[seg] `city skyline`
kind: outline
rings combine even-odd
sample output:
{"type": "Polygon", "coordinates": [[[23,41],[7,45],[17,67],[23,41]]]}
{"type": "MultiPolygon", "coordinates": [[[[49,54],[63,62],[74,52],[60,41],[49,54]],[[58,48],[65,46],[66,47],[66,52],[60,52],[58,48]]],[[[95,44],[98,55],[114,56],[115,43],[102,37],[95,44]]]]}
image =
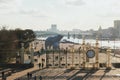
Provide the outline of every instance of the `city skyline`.
{"type": "Polygon", "coordinates": [[[43,30],[49,29],[52,23],[53,24],[57,24],[57,28],[60,30],[70,30],[74,29],[87,30],[91,29],[98,30],[99,26],[103,27],[101,28],[103,29],[114,26],[113,22],[115,21],[113,20],[120,20],[120,14],[119,16],[120,10],[119,12],[120,4],[119,2],[118,4],[118,0],[105,0],[107,1],[101,0],[61,0],[33,0],[0,0],[0,26],[5,25],[9,27],[11,29],[19,28],[24,29],[43,30]]]}

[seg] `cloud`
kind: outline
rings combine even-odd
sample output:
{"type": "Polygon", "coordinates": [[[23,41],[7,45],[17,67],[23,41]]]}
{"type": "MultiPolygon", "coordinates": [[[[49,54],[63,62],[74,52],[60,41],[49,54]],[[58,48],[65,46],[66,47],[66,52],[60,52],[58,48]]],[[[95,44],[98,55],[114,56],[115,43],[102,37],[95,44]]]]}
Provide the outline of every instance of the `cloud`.
{"type": "Polygon", "coordinates": [[[68,5],[80,6],[85,4],[86,3],[82,0],[67,0],[64,2],[68,5]]]}
{"type": "Polygon", "coordinates": [[[34,9],[20,9],[19,12],[21,14],[27,15],[32,14],[38,13],[38,10],[34,9]]]}
{"type": "Polygon", "coordinates": [[[111,18],[115,17],[118,17],[119,19],[120,15],[120,12],[110,12],[106,13],[100,14],[97,16],[103,17],[110,18],[113,17],[111,18]]]}
{"type": "Polygon", "coordinates": [[[47,17],[44,12],[42,12],[36,9],[20,9],[18,13],[22,15],[30,16],[37,17],[47,17]]]}
{"type": "Polygon", "coordinates": [[[5,15],[10,15],[17,16],[15,15],[19,16],[17,15],[22,16],[26,16],[39,17],[47,17],[45,13],[46,12],[43,12],[35,8],[36,9],[32,8],[27,8],[23,6],[23,1],[25,0],[0,0],[0,14],[5,15]]]}
{"type": "Polygon", "coordinates": [[[9,8],[14,8],[21,5],[21,4],[23,0],[0,0],[0,9],[9,9],[7,8],[11,9],[9,8]]]}
{"type": "Polygon", "coordinates": [[[36,9],[17,9],[19,10],[14,10],[7,13],[6,15],[12,15],[15,16],[13,15],[17,16],[15,15],[24,16],[35,17],[39,17],[44,18],[48,17],[46,13],[36,9]]]}
{"type": "Polygon", "coordinates": [[[12,1],[14,0],[0,0],[0,4],[7,3],[12,1]]]}

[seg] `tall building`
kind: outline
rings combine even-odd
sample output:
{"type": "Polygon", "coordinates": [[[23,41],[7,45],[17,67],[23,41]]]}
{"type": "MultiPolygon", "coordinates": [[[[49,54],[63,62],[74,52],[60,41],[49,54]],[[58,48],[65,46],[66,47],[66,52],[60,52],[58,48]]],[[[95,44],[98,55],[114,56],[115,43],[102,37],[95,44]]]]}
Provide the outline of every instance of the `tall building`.
{"type": "Polygon", "coordinates": [[[103,27],[99,26],[98,33],[97,32],[97,37],[100,39],[102,39],[102,28],[103,27]]]}
{"type": "Polygon", "coordinates": [[[48,30],[51,32],[58,32],[57,25],[56,24],[52,24],[50,29],[48,30]]]}
{"type": "Polygon", "coordinates": [[[114,20],[114,26],[117,37],[120,39],[120,20],[114,20]]]}
{"type": "Polygon", "coordinates": [[[52,24],[51,27],[52,30],[57,30],[57,25],[56,24],[52,24]]]}

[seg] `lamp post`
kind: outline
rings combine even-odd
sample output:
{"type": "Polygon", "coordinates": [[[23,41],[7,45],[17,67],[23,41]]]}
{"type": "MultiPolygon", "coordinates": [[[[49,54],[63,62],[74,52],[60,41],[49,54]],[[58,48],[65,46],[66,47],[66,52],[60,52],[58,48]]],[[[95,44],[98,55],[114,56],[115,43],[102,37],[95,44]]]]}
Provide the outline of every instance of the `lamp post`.
{"type": "Polygon", "coordinates": [[[101,35],[101,49],[102,47],[102,33],[101,35]]]}
{"type": "Polygon", "coordinates": [[[67,53],[68,49],[67,47],[65,51],[66,59],[66,69],[67,67],[67,53]]]}
{"type": "Polygon", "coordinates": [[[85,39],[83,35],[83,41],[82,46],[83,50],[82,48],[83,58],[83,67],[85,70],[86,61],[85,57],[86,59],[85,51],[85,39]]]}
{"type": "Polygon", "coordinates": [[[61,67],[61,62],[60,64],[61,60],[60,57],[61,59],[60,52],[60,48],[59,51],[59,67],[61,67]]]}
{"type": "Polygon", "coordinates": [[[72,49],[72,69],[74,66],[73,67],[74,64],[74,46],[72,49]]]}
{"type": "Polygon", "coordinates": [[[114,39],[114,57],[115,55],[115,37],[114,39]]]}
{"type": "Polygon", "coordinates": [[[21,48],[20,53],[21,59],[21,63],[24,64],[24,43],[21,43],[21,48]]]}
{"type": "Polygon", "coordinates": [[[110,69],[111,67],[110,59],[110,55],[111,51],[109,47],[107,50],[107,68],[110,69]]]}
{"type": "Polygon", "coordinates": [[[54,48],[53,51],[53,68],[55,66],[54,63],[54,48]]]}
{"type": "Polygon", "coordinates": [[[96,53],[96,66],[97,70],[99,67],[99,55],[98,52],[99,54],[98,49],[99,43],[98,42],[98,38],[96,38],[96,51],[95,49],[96,53]]]}
{"type": "Polygon", "coordinates": [[[78,49],[79,53],[79,68],[80,66],[80,53],[81,47],[78,49]]]}
{"type": "Polygon", "coordinates": [[[34,47],[32,42],[31,44],[31,62],[33,65],[34,61],[34,47]]]}

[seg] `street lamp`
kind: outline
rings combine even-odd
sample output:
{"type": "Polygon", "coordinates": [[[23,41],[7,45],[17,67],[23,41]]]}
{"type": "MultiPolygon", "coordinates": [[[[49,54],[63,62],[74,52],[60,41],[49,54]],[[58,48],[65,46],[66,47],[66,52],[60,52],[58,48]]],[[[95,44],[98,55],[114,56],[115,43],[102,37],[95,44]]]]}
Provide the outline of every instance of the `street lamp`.
{"type": "Polygon", "coordinates": [[[81,48],[80,46],[78,50],[79,54],[79,68],[80,66],[80,54],[81,50],[80,52],[81,48]]]}
{"type": "Polygon", "coordinates": [[[72,68],[74,68],[74,65],[73,67],[74,63],[74,47],[72,47],[72,68]]]}
{"type": "Polygon", "coordinates": [[[114,57],[115,55],[115,37],[114,39],[114,57]]]}
{"type": "Polygon", "coordinates": [[[66,57],[66,69],[67,67],[67,53],[68,49],[67,46],[65,51],[64,49],[64,53],[66,57]]]}

